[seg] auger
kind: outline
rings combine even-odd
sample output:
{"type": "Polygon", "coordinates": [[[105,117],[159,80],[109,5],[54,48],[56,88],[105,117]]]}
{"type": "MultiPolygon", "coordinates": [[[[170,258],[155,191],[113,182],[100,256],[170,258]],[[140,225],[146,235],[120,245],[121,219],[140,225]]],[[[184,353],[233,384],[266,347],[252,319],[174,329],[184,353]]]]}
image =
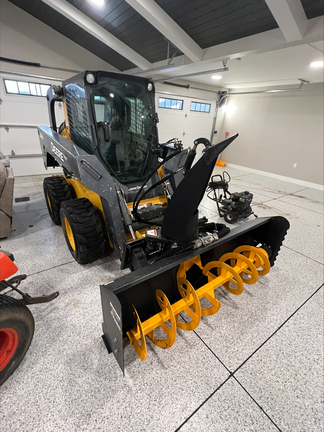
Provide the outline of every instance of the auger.
{"type": "Polygon", "coordinates": [[[145,335],[158,347],[166,349],[171,347],[176,339],[177,327],[185,331],[191,331],[197,328],[201,319],[201,315],[209,316],[217,313],[221,304],[215,297],[215,290],[221,286],[233,295],[240,295],[243,291],[243,283],[251,285],[257,281],[259,275],[266,275],[270,269],[270,263],[266,251],[261,248],[246,245],[237,248],[231,253],[224,254],[218,261],[212,261],[203,266],[199,256],[187,261],[180,265],[177,274],[177,287],[182,298],[175,303],[171,305],[167,297],[161,289],[156,290],[156,299],[162,311],[142,323],[134,306],[134,315],[136,319],[136,326],[126,333],[140,359],[145,360],[147,355],[145,335]],[[204,276],[208,278],[208,282],[196,290],[194,288],[186,277],[187,273],[194,265],[198,266],[204,276]],[[162,340],[154,337],[154,330],[160,326],[168,337],[162,340]],[[180,312],[184,312],[192,319],[188,322],[179,321],[180,312]],[[212,305],[207,308],[201,308],[200,301],[203,297],[212,305]],[[169,321],[169,326],[165,323],[169,321]]]}

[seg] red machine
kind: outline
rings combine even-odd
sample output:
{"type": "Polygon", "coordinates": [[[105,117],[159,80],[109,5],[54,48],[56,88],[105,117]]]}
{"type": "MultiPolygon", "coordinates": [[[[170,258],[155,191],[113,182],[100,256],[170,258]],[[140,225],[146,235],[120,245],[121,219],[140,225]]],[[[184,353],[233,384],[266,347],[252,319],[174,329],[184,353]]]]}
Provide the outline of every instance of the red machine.
{"type": "Polygon", "coordinates": [[[0,354],[0,387],[20,364],[29,348],[34,334],[34,319],[32,314],[26,305],[32,304],[49,302],[59,296],[59,291],[46,296],[36,297],[31,297],[30,295],[19,290],[18,287],[23,280],[27,278],[26,274],[13,276],[19,269],[14,263],[14,258],[13,254],[2,251],[0,254],[0,354]],[[22,298],[11,297],[10,293],[18,293],[22,298]]]}

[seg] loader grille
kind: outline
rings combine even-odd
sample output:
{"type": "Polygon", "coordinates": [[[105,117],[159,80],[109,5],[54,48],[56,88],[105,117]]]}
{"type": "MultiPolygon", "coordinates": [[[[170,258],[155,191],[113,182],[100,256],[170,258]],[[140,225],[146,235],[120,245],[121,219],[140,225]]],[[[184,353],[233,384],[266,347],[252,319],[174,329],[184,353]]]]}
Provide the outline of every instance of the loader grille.
{"type": "Polygon", "coordinates": [[[86,106],[86,100],[84,96],[84,90],[78,86],[74,84],[70,84],[65,87],[65,95],[67,112],[70,132],[70,135],[73,142],[75,144],[90,154],[93,153],[91,145],[91,138],[88,118],[86,106]]]}

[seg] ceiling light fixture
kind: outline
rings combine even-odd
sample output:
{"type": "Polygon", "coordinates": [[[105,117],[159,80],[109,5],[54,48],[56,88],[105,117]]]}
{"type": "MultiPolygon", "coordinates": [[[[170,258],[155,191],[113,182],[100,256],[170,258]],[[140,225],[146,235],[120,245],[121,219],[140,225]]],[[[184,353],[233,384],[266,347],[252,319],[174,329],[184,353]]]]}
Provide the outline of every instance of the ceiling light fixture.
{"type": "Polygon", "coordinates": [[[285,90],[267,90],[269,91],[265,91],[268,92],[272,93],[277,92],[281,92],[285,90]]]}
{"type": "Polygon", "coordinates": [[[317,62],[312,62],[310,66],[316,68],[323,68],[324,66],[324,61],[315,61],[317,62]]]}
{"type": "Polygon", "coordinates": [[[105,2],[104,0],[90,0],[91,2],[92,3],[93,3],[98,6],[103,6],[105,2]]]}
{"type": "Polygon", "coordinates": [[[211,77],[213,78],[211,79],[218,80],[222,79],[222,76],[219,75],[215,75],[211,77]]]}

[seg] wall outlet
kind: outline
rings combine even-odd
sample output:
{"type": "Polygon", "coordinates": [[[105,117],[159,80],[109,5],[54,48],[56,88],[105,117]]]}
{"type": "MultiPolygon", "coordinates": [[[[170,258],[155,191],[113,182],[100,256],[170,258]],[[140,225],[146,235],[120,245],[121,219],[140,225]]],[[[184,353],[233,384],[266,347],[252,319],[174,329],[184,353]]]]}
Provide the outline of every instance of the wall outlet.
{"type": "Polygon", "coordinates": [[[297,167],[297,163],[294,163],[293,167],[296,168],[297,167]]]}

